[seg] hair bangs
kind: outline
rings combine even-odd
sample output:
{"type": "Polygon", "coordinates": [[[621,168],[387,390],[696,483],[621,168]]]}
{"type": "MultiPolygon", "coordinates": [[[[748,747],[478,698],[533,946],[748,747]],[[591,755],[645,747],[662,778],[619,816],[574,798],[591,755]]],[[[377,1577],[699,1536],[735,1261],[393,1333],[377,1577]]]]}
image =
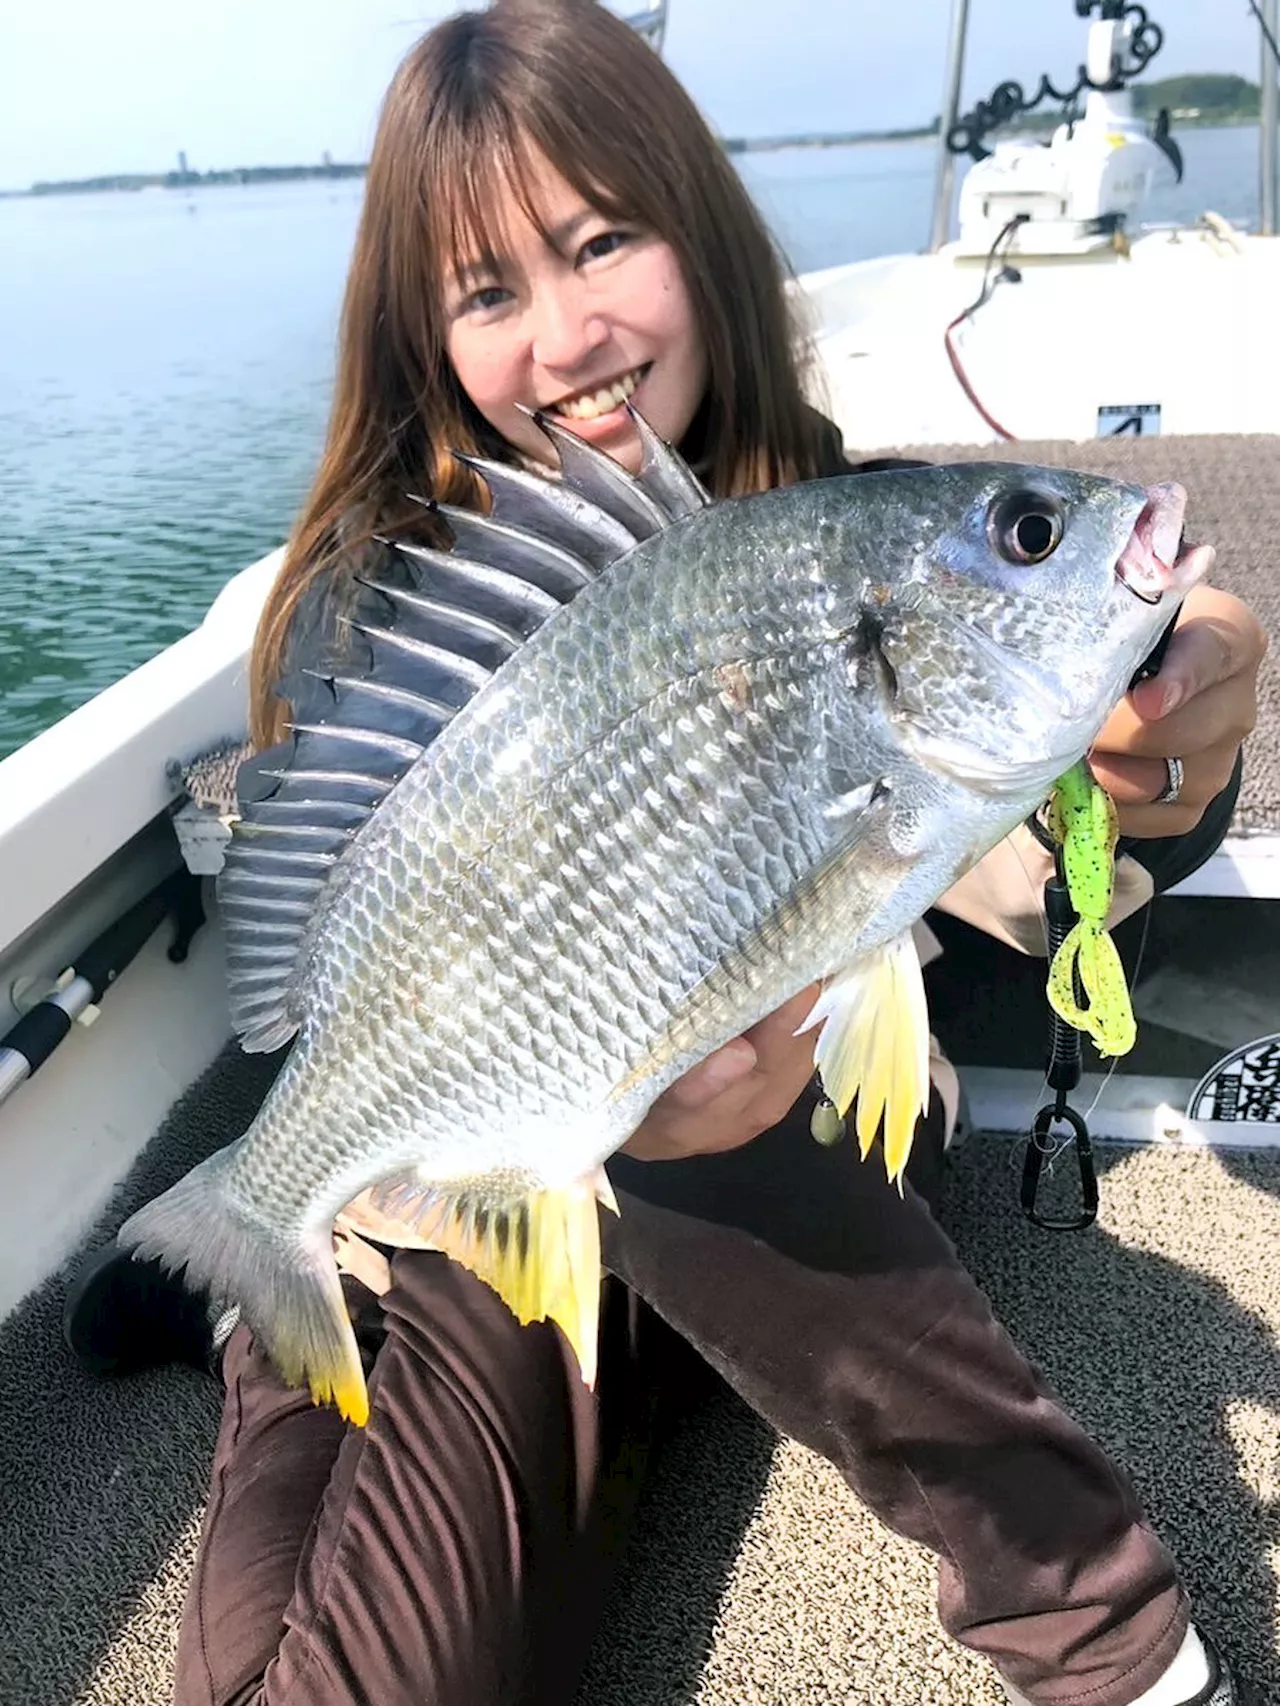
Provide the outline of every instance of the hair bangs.
{"type": "Polygon", "coordinates": [[[425,167],[422,199],[428,211],[430,251],[437,265],[437,300],[443,304],[451,282],[464,283],[474,272],[500,273],[510,245],[500,209],[512,202],[546,242],[552,240],[534,184],[537,146],[496,101],[488,112],[474,116],[465,129],[452,125],[429,152],[425,167]]]}

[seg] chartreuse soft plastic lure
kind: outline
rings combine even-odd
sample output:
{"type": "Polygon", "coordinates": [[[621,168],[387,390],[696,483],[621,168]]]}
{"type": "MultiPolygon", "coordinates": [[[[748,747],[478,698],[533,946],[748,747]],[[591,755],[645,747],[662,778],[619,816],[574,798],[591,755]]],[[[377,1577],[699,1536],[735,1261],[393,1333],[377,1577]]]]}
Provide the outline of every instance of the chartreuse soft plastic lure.
{"type": "Polygon", "coordinates": [[[1047,995],[1053,1009],[1070,1025],[1089,1034],[1102,1055],[1127,1054],[1136,1039],[1136,1027],[1123,966],[1105,923],[1113,895],[1118,824],[1115,804],[1082,759],[1056,782],[1047,811],[1047,828],[1063,850],[1063,863],[1069,895],[1078,920],[1056,952],[1049,969],[1047,995]],[[1088,1005],[1083,1005],[1076,999],[1077,975],[1088,1005]]]}

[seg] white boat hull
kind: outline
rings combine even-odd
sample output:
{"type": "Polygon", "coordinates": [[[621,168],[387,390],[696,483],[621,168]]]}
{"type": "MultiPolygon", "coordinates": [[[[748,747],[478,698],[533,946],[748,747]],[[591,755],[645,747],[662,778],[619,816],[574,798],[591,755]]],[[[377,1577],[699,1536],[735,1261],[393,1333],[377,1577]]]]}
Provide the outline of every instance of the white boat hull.
{"type": "MultiPolygon", "coordinates": [[[[1218,221],[1187,230],[1147,232],[1124,255],[1111,251],[1076,257],[1017,257],[1020,282],[1003,284],[957,335],[957,349],[971,385],[989,415],[1016,438],[1081,440],[1105,434],[1132,415],[1145,431],[1179,434],[1280,432],[1280,238],[1247,237],[1218,221]]],[[[886,257],[803,275],[796,300],[817,347],[820,384],[814,398],[840,425],[847,445],[865,451],[899,445],[993,442],[1000,436],[964,393],[944,350],[945,329],[980,292],[985,265],[949,246],[936,254],[886,257]]]]}

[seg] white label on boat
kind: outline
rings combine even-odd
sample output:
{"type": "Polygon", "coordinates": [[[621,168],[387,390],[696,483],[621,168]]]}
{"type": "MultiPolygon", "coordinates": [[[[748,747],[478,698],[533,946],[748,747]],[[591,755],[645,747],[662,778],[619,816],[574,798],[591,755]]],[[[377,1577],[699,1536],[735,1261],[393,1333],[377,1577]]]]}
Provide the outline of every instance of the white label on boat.
{"type": "Polygon", "coordinates": [[[1161,405],[1157,403],[1102,405],[1097,410],[1097,436],[1137,436],[1158,435],[1161,430],[1161,405]]]}
{"type": "Polygon", "coordinates": [[[1199,1083],[1188,1103],[1187,1116],[1198,1123],[1241,1124],[1280,1124],[1280,1034],[1273,1034],[1242,1046],[1216,1064],[1199,1083]]]}
{"type": "Polygon", "coordinates": [[[192,874],[203,876],[217,875],[223,867],[226,849],[231,839],[230,820],[188,801],[173,814],[172,820],[185,864],[192,874]]]}

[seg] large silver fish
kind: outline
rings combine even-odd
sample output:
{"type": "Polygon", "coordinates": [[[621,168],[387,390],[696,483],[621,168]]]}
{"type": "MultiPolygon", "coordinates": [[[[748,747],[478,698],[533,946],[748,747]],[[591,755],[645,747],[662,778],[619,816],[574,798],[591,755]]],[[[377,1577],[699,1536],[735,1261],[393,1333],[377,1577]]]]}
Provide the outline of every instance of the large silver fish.
{"type": "Polygon", "coordinates": [[[481,463],[495,500],[492,518],[447,511],[456,551],[408,550],[405,582],[371,594],[383,615],[360,621],[368,666],[323,686],[325,709],[298,729],[292,751],[260,764],[271,797],[246,805],[223,883],[235,1024],[248,1050],[297,1043],[250,1131],[129,1220],[121,1241],[187,1269],[188,1281],[234,1299],[284,1374],[362,1422],[368,1398],[332,1255],[333,1218],[367,1187],[425,1242],[466,1261],[525,1319],[557,1319],[593,1378],[599,1272],[598,1201],[612,1201],[603,1167],[671,1081],[817,979],[828,983],[812,1021],[823,1084],[842,1111],[857,1092],[863,1152],[882,1120],[890,1175],[900,1174],[927,1089],[927,1016],[910,927],[958,877],[1044,799],[1055,779],[1084,753],[1195,574],[1175,567],[1184,496],[1046,468],[977,464],[841,477],[709,505],[683,464],[649,432],[639,479],[545,421],[562,455],[562,481],[481,463]]]}

